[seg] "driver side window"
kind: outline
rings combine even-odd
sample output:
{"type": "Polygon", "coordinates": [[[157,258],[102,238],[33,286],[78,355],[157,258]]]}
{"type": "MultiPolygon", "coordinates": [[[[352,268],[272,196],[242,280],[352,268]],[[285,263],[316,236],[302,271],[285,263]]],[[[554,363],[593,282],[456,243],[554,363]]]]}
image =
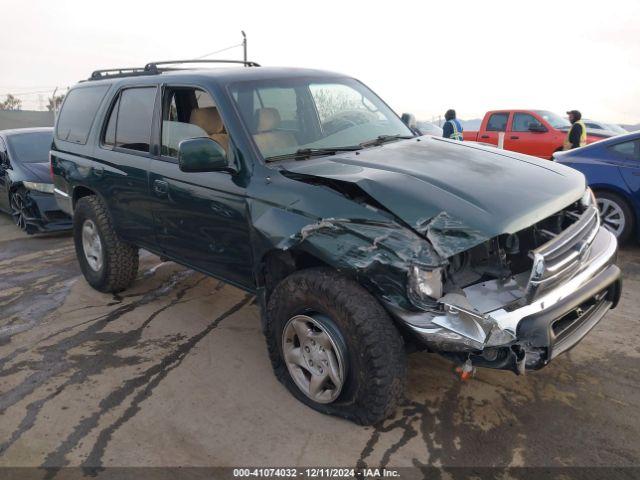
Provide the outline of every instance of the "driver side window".
{"type": "Polygon", "coordinates": [[[184,87],[166,88],[163,97],[163,106],[161,144],[161,155],[177,159],[179,144],[182,140],[201,137],[208,137],[220,144],[224,150],[228,153],[229,141],[229,136],[216,106],[211,96],[206,92],[196,88],[184,87]]]}

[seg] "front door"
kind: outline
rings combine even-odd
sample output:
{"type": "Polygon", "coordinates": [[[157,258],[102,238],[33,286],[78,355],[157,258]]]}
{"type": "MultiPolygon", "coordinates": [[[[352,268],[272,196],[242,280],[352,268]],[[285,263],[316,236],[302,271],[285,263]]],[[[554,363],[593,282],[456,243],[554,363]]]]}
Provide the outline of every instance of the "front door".
{"type": "Polygon", "coordinates": [[[537,119],[532,114],[521,112],[516,112],[513,115],[510,131],[506,133],[504,149],[545,158],[550,158],[553,152],[553,148],[545,143],[545,139],[547,132],[546,127],[537,119]]]}
{"type": "Polygon", "coordinates": [[[247,212],[246,190],[238,181],[239,177],[227,172],[182,172],[179,168],[177,159],[180,140],[208,136],[219,143],[229,153],[230,140],[218,111],[210,95],[202,90],[189,87],[166,87],[163,94],[161,132],[161,155],[156,159],[152,160],[149,173],[149,187],[153,200],[153,212],[157,242],[162,252],[169,257],[212,275],[242,287],[253,288],[252,260],[247,212]]]}

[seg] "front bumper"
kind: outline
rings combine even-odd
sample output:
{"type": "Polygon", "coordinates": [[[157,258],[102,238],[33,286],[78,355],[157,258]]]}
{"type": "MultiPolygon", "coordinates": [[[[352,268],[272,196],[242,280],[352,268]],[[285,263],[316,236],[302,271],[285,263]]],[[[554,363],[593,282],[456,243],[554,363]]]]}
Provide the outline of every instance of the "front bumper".
{"type": "Polygon", "coordinates": [[[521,374],[526,369],[541,368],[558,355],[572,348],[601,320],[609,309],[617,305],[621,292],[621,270],[615,265],[617,242],[614,236],[601,227],[593,241],[589,255],[585,260],[583,268],[571,278],[530,303],[521,306],[497,308],[487,311],[481,308],[473,311],[462,309],[444,314],[436,314],[425,312],[392,311],[395,317],[404,324],[417,340],[431,350],[459,358],[471,359],[474,364],[487,367],[513,370],[521,374]]]}
{"type": "Polygon", "coordinates": [[[39,232],[50,232],[68,230],[72,228],[72,220],[67,214],[60,209],[53,194],[29,190],[26,196],[27,207],[29,214],[25,219],[28,226],[31,230],[39,232]]]}

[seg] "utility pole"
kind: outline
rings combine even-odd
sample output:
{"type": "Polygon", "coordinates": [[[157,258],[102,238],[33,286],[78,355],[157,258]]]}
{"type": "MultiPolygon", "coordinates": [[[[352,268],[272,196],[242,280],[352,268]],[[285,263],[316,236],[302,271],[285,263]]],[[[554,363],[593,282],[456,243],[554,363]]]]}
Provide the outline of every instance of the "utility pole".
{"type": "Polygon", "coordinates": [[[246,35],[244,31],[241,31],[243,38],[242,44],[243,48],[244,59],[245,65],[247,61],[247,40],[246,35]]]}

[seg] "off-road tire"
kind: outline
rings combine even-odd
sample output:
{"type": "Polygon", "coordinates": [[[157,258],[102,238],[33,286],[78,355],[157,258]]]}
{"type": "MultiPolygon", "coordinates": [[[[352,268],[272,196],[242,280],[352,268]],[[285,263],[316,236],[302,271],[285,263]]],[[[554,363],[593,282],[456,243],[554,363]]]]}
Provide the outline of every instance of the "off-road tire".
{"type": "Polygon", "coordinates": [[[328,268],[314,268],[295,272],[278,284],[268,301],[265,333],[271,362],[276,376],[297,399],[319,412],[342,417],[363,425],[375,424],[392,415],[403,396],[406,380],[407,360],[402,338],[387,313],[371,294],[355,282],[328,268]],[[282,341],[283,330],[288,320],[296,315],[318,313],[329,318],[346,346],[347,366],[344,385],[337,399],[329,404],[316,403],[304,394],[293,381],[283,358],[282,341]]]}
{"type": "Polygon", "coordinates": [[[95,196],[87,196],[81,198],[75,206],[73,218],[73,234],[77,258],[84,276],[88,283],[96,290],[106,293],[114,293],[122,291],[132,284],[137,275],[139,263],[138,247],[122,242],[115,233],[110,215],[102,200],[95,196]],[[93,270],[88,263],[83,249],[82,236],[82,227],[86,219],[91,219],[97,227],[102,245],[103,257],[102,267],[97,271],[93,270]]]}

